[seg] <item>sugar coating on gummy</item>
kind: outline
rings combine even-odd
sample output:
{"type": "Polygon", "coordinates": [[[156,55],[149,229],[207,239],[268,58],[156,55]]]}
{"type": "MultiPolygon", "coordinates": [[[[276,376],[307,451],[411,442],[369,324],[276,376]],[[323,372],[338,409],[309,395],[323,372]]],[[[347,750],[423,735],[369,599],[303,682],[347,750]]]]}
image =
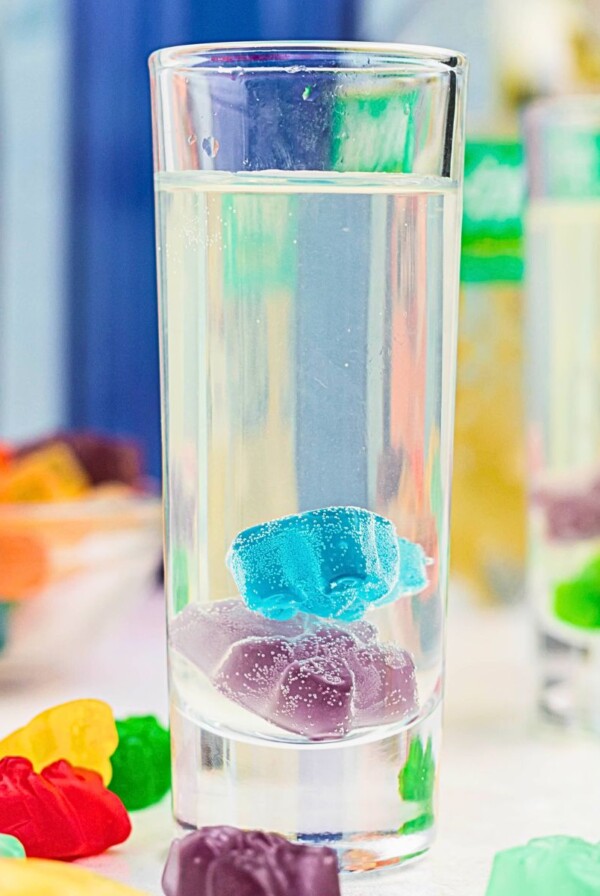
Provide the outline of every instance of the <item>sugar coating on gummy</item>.
{"type": "Polygon", "coordinates": [[[304,620],[299,616],[284,622],[276,622],[248,609],[241,599],[225,599],[206,606],[191,604],[175,617],[171,627],[171,639],[178,650],[208,675],[212,675],[231,646],[245,638],[274,636],[293,637],[300,635],[304,632],[304,620]]]}
{"type": "Polygon", "coordinates": [[[377,628],[364,620],[341,626],[313,620],[299,615],[288,621],[269,620],[247,609],[240,600],[228,599],[203,609],[191,606],[176,617],[171,630],[172,646],[208,676],[218,690],[231,700],[285,730],[315,740],[342,737],[354,728],[408,719],[418,712],[418,701],[415,666],[409,653],[393,644],[383,644],[377,640],[377,628]]]}
{"type": "Polygon", "coordinates": [[[234,539],[227,556],[227,564],[240,593],[249,608],[273,619],[287,620],[299,613],[346,621],[360,620],[368,608],[393,601],[403,594],[412,594],[426,586],[427,581],[425,571],[426,559],[421,547],[398,537],[393,524],[385,518],[362,508],[350,507],[328,507],[273,520],[244,530],[234,539]]]}
{"type": "Polygon", "coordinates": [[[600,891],[600,844],[593,844],[578,838],[563,836],[550,836],[532,840],[526,845],[505,850],[496,854],[485,896],[596,896],[600,891]]]}
{"type": "Polygon", "coordinates": [[[166,896],[231,896],[236,893],[245,896],[340,896],[336,854],[332,849],[292,843],[279,835],[257,831],[243,831],[229,826],[214,826],[202,828],[171,844],[161,883],[166,896]]]}

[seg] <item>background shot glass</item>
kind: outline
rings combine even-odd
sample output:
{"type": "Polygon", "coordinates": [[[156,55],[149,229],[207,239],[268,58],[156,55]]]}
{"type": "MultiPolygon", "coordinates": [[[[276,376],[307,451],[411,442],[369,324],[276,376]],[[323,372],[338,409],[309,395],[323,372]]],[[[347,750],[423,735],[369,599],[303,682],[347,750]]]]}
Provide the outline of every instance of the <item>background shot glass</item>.
{"type": "Polygon", "coordinates": [[[526,221],[527,289],[528,441],[530,509],[529,589],[535,604],[541,656],[539,702],[542,717],[562,725],[582,725],[600,730],[600,109],[600,96],[591,95],[538,102],[530,107],[524,120],[529,173],[529,203],[526,221]]]}
{"type": "Polygon", "coordinates": [[[375,45],[202,45],[162,50],[151,56],[162,355],[167,582],[175,818],[185,827],[222,823],[259,827],[337,848],[344,870],[367,870],[411,858],[427,849],[433,837],[442,687],[450,473],[453,426],[461,182],[463,159],[464,59],[451,51],[375,45]]]}

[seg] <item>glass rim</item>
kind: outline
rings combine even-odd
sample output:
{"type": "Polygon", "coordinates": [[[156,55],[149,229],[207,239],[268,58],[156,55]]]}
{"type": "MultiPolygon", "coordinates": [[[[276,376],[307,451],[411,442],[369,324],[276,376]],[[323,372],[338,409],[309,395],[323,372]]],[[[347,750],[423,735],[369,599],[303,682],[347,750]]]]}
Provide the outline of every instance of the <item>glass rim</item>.
{"type": "Polygon", "coordinates": [[[293,67],[293,55],[315,53],[314,65],[305,61],[299,69],[305,72],[391,74],[440,74],[450,72],[463,73],[467,67],[467,59],[464,54],[450,49],[412,44],[354,41],[278,41],[210,42],[160,48],[151,53],[148,60],[150,69],[154,73],[169,69],[207,73],[228,74],[233,70],[237,71],[282,73],[293,67]],[[276,57],[288,53],[291,58],[278,64],[259,65],[262,60],[251,59],[253,54],[276,57]],[[340,59],[347,58],[347,64],[333,66],[329,64],[319,64],[318,54],[339,54],[340,59]],[[366,64],[357,64],[361,57],[366,57],[366,64]],[[219,61],[220,56],[228,57],[219,61]]]}

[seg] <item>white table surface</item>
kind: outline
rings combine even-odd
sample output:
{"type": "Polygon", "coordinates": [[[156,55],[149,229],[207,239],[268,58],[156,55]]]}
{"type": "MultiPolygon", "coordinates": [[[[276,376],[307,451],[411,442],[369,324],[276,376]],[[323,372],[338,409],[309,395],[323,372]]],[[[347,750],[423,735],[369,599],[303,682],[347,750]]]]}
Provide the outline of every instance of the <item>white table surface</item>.
{"type": "MultiPolygon", "coordinates": [[[[538,836],[561,833],[581,836],[594,841],[600,839],[600,740],[551,734],[536,729],[533,716],[533,649],[524,610],[511,608],[479,610],[459,599],[451,600],[445,729],[440,795],[440,825],[437,843],[425,859],[394,873],[361,877],[343,883],[345,896],[483,896],[494,851],[538,836]]],[[[75,674],[14,689],[0,689],[0,737],[27,721],[35,713],[55,703],[79,697],[98,697],[110,702],[117,716],[152,712],[167,720],[167,703],[162,599],[153,595],[110,638],[94,649],[75,674]]],[[[134,831],[127,844],[82,864],[115,879],[136,886],[154,896],[161,896],[160,875],[173,830],[167,800],[159,806],[133,815],[134,831]]]]}

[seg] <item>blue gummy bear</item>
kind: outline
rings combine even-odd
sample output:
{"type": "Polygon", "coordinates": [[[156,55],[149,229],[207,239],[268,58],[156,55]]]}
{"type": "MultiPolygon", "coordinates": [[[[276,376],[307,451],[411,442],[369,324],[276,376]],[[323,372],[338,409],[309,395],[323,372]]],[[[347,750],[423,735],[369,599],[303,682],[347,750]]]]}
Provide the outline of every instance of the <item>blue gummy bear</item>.
{"type": "Polygon", "coordinates": [[[361,618],[369,607],[387,603],[406,593],[414,593],[426,584],[424,570],[426,560],[421,547],[398,537],[393,524],[383,517],[361,508],[351,507],[330,507],[277,519],[245,530],[235,538],[228,553],[227,563],[240,593],[250,609],[272,619],[287,620],[300,613],[352,622],[361,618]]]}
{"type": "Polygon", "coordinates": [[[426,569],[429,561],[421,545],[399,537],[400,572],[393,599],[403,595],[413,595],[422,591],[428,586],[428,580],[426,569]]]}

